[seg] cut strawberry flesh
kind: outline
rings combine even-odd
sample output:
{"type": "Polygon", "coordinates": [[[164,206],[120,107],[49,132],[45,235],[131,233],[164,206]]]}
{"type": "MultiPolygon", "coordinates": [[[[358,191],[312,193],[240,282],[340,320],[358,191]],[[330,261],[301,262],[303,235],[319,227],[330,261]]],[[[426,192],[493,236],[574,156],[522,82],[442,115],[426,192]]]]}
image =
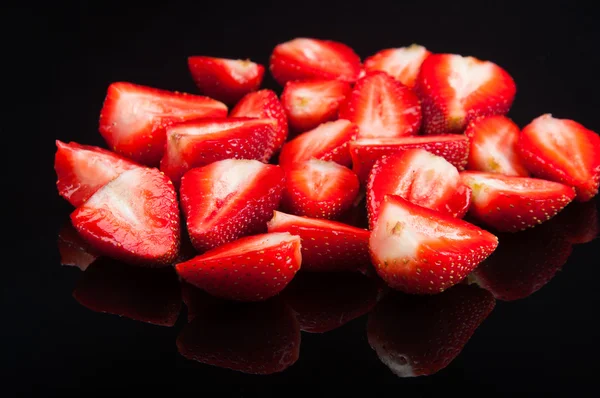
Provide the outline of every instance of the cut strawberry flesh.
{"type": "Polygon", "coordinates": [[[431,54],[425,47],[414,44],[407,47],[385,49],[370,57],[365,60],[364,65],[366,72],[377,71],[382,71],[387,73],[403,84],[411,88],[414,86],[421,64],[431,54]]]}

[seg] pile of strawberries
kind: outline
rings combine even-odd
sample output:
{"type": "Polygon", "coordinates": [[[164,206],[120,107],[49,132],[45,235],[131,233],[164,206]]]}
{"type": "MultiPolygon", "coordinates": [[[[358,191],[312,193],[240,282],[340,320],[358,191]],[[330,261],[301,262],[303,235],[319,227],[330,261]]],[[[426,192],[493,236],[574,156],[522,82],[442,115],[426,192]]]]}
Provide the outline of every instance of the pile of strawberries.
{"type": "Polygon", "coordinates": [[[188,59],[189,70],[202,95],[174,92],[123,82],[110,84],[101,112],[99,131],[110,149],[57,141],[55,164],[58,192],[76,208],[71,215],[72,226],[95,253],[132,264],[155,267],[174,265],[180,278],[214,296],[237,301],[263,301],[282,292],[299,270],[309,272],[340,271],[375,273],[391,288],[414,294],[437,294],[460,282],[498,247],[497,234],[529,229],[552,218],[573,200],[587,202],[597,194],[600,181],[600,136],[574,121],[542,114],[521,129],[506,116],[516,95],[515,81],[499,65],[467,56],[431,53],[420,45],[385,50],[363,60],[345,44],[319,39],[299,38],[277,45],[270,58],[270,72],[283,89],[282,95],[261,87],[265,68],[251,61],[194,56],[188,59]],[[350,214],[365,212],[368,220],[364,228],[347,222],[350,214]],[[195,252],[186,256],[180,243],[184,227],[195,252]]]}

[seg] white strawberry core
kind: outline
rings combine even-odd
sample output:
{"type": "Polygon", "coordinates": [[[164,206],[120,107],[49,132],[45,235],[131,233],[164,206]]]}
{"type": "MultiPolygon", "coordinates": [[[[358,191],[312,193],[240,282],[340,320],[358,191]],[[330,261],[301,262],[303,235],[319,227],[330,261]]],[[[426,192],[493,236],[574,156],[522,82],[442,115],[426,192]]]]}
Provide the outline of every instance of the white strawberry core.
{"type": "Polygon", "coordinates": [[[561,184],[524,177],[511,177],[507,176],[497,177],[492,173],[464,173],[462,176],[462,181],[472,189],[472,193],[480,206],[484,206],[493,198],[494,194],[499,192],[514,193],[522,192],[529,196],[533,192],[538,191],[542,192],[548,190],[550,184],[559,187],[561,184]]]}
{"type": "Polygon", "coordinates": [[[454,55],[449,59],[451,73],[447,80],[449,84],[455,92],[455,112],[461,115],[455,114],[457,116],[464,116],[464,110],[462,105],[463,101],[484,84],[491,79],[493,72],[493,64],[489,62],[483,62],[473,57],[465,57],[458,55],[454,55]]]}
{"type": "Polygon", "coordinates": [[[314,159],[312,159],[306,162],[309,177],[306,181],[308,189],[312,193],[312,197],[316,200],[320,200],[326,198],[330,190],[335,188],[339,181],[335,177],[331,178],[332,174],[334,176],[338,174],[343,166],[341,166],[333,162],[314,159]]]}
{"type": "Polygon", "coordinates": [[[258,72],[258,68],[256,64],[250,61],[240,60],[230,60],[228,59],[223,61],[229,70],[233,79],[240,83],[244,83],[249,80],[257,76],[258,72]]]}
{"type": "Polygon", "coordinates": [[[390,352],[383,347],[378,345],[376,349],[377,354],[382,363],[388,367],[396,376],[403,378],[412,377],[416,377],[409,359],[406,355],[390,352]]]}
{"type": "Polygon", "coordinates": [[[75,192],[81,185],[97,186],[98,181],[110,181],[115,178],[119,174],[116,170],[114,162],[115,162],[114,158],[110,160],[103,156],[99,156],[91,151],[85,150],[70,151],[75,160],[74,163],[77,166],[72,169],[80,182],[81,183],[73,187],[75,192]]]}
{"type": "Polygon", "coordinates": [[[478,139],[481,141],[475,143],[476,148],[483,153],[487,154],[495,165],[495,169],[504,170],[512,170],[514,173],[513,160],[516,156],[512,149],[506,145],[507,140],[510,139],[513,130],[510,125],[505,125],[491,134],[487,134],[478,139]]]}
{"type": "Polygon", "coordinates": [[[410,75],[416,75],[426,54],[427,51],[425,47],[416,45],[411,45],[413,46],[399,48],[395,49],[388,58],[385,59],[384,64],[384,70],[393,76],[399,76],[405,71],[410,75]]]}
{"type": "Polygon", "coordinates": [[[212,205],[217,201],[223,200],[233,193],[243,191],[246,187],[250,186],[257,177],[259,172],[264,168],[264,164],[255,160],[245,160],[229,159],[220,162],[218,166],[214,171],[216,178],[214,182],[212,193],[214,199],[212,205]]]}

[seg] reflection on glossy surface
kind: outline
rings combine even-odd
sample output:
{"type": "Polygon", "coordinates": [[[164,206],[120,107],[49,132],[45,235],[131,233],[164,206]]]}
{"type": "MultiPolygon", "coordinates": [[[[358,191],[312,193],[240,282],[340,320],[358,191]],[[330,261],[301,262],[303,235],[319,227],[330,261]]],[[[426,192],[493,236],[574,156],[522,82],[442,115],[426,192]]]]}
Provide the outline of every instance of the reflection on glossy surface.
{"type": "Polygon", "coordinates": [[[73,227],[69,219],[63,225],[59,231],[58,238],[58,248],[61,259],[61,265],[75,266],[84,271],[86,270],[88,266],[96,260],[98,256],[94,254],[90,246],[84,241],[73,227]]]}
{"type": "Polygon", "coordinates": [[[596,200],[585,202],[573,202],[561,212],[551,221],[564,235],[566,240],[574,244],[581,244],[588,243],[595,239],[599,233],[599,224],[596,200]]]}

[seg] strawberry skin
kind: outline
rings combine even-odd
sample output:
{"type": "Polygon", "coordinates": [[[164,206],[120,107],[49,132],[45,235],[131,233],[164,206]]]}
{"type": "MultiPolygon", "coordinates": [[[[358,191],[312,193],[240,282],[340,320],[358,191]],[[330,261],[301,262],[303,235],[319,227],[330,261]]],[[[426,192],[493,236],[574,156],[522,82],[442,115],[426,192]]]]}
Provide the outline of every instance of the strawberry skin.
{"type": "Polygon", "coordinates": [[[208,251],[185,262],[176,264],[175,268],[182,279],[216,297],[237,301],[262,301],[279,294],[288,284],[300,268],[302,260],[301,249],[301,238],[287,233],[267,233],[242,238],[208,251]]]}
{"type": "Polygon", "coordinates": [[[364,68],[366,72],[378,71],[382,71],[387,73],[398,81],[410,88],[414,87],[422,62],[432,53],[424,47],[413,43],[411,46],[405,47],[384,49],[368,58],[364,61],[364,68]]]}
{"type": "Polygon", "coordinates": [[[594,132],[572,120],[555,118],[550,114],[545,114],[535,119],[522,130],[518,145],[520,155],[527,168],[531,171],[534,176],[563,183],[574,187],[577,193],[577,200],[583,202],[588,201],[597,194],[600,181],[600,137],[594,132]]]}
{"type": "Polygon", "coordinates": [[[172,124],[194,119],[210,117],[226,117],[228,109],[225,104],[207,97],[175,92],[124,82],[116,82],[109,86],[100,115],[99,130],[103,138],[112,150],[139,163],[150,166],[157,166],[163,154],[166,140],[165,129],[172,124]]]}
{"type": "Polygon", "coordinates": [[[58,236],[58,248],[61,259],[61,265],[74,266],[84,271],[98,258],[89,244],[82,239],[69,221],[61,227],[58,236]]]}

